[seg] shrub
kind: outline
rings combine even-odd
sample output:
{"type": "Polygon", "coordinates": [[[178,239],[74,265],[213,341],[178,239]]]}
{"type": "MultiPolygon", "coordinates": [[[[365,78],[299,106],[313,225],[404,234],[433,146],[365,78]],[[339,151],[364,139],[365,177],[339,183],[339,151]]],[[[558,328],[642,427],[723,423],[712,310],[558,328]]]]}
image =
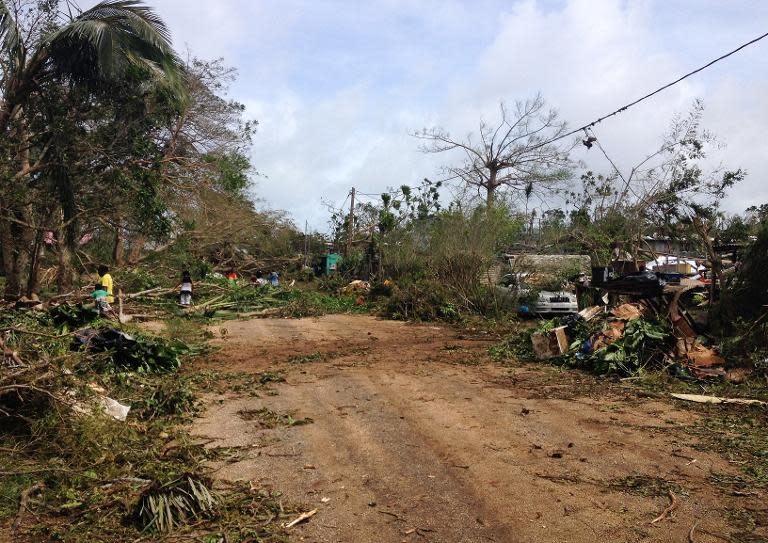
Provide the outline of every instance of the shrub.
{"type": "Polygon", "coordinates": [[[384,307],[384,315],[395,320],[406,320],[427,321],[440,320],[448,322],[455,322],[460,320],[460,313],[449,292],[441,283],[434,281],[419,281],[399,287],[395,286],[392,290],[392,294],[387,300],[384,307]]]}

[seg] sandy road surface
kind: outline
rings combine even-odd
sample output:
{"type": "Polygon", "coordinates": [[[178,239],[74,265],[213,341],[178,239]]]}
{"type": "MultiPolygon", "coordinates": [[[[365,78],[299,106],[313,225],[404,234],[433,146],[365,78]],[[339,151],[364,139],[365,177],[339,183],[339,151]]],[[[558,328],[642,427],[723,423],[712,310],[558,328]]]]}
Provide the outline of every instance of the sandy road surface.
{"type": "Polygon", "coordinates": [[[689,528],[698,521],[695,543],[720,541],[731,530],[723,510],[739,506],[708,483],[711,473],[735,473],[734,468],[716,454],[694,450],[695,442],[682,428],[695,420],[693,414],[670,403],[639,397],[576,372],[563,372],[547,367],[501,368],[486,359],[487,344],[448,328],[410,325],[358,316],[328,316],[317,319],[226,322],[223,351],[201,365],[238,371],[282,371],[287,381],[273,385],[274,394],[230,394],[213,400],[193,431],[216,440],[213,445],[249,447],[243,460],[223,466],[218,473],[223,479],[243,479],[284,492],[287,499],[320,510],[310,521],[293,529],[296,540],[319,542],[519,542],[688,541],[689,528]],[[297,418],[311,417],[312,424],[268,429],[241,413],[265,407],[297,418]],[[670,518],[651,524],[670,502],[664,491],[650,492],[643,483],[648,477],[674,481],[679,506],[670,518]]]}

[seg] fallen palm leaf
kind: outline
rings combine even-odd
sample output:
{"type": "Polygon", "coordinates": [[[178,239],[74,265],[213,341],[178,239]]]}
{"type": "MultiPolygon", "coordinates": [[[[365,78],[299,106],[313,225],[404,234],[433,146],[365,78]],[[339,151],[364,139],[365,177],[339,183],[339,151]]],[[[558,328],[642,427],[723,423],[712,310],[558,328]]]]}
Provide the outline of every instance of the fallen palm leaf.
{"type": "Polygon", "coordinates": [[[218,499],[208,488],[205,483],[188,476],[158,488],[149,489],[140,500],[138,510],[138,516],[144,531],[170,532],[187,520],[211,513],[216,507],[218,499]]]}

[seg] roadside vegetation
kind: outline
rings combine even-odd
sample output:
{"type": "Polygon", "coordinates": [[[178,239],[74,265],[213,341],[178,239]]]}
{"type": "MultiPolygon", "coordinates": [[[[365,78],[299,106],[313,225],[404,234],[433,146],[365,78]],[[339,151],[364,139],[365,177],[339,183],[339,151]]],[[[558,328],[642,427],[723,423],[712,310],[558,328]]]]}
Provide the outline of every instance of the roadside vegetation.
{"type": "MultiPolygon", "coordinates": [[[[561,139],[568,126],[541,96],[500,107],[497,123],[480,122],[478,137],[455,138],[438,126],[413,133],[424,151],[447,157],[440,181],[426,179],[359,199],[352,210],[329,208],[331,236],[299,231],[285,212],[263,208],[253,201],[255,170],[248,157],[256,124],[226,92],[238,74],[221,59],[182,58],[170,45],[168,30],[153,10],[138,1],[107,0],[84,12],[73,12],[65,2],[0,1],[0,144],[3,185],[0,195],[0,452],[0,535],[20,541],[172,541],[187,536],[207,543],[288,541],[285,523],[301,512],[278,493],[249,484],[216,482],[212,466],[237,460],[239,450],[213,447],[189,434],[190,422],[203,406],[203,396],[228,391],[258,396],[284,377],[276,372],[254,375],[190,370],[196,358],[211,354],[212,325],[229,319],[314,317],[336,313],[361,313],[402,321],[438,322],[485,332],[493,361],[510,366],[541,360],[532,340],[565,328],[570,341],[546,362],[655,394],[677,392],[768,401],[768,204],[732,216],[722,211],[720,202],[747,173],[739,169],[705,169],[706,154],[715,142],[702,125],[704,106],[697,100],[688,113],[673,118],[658,148],[640,156],[630,171],[585,172],[570,156],[574,146],[602,147],[593,132],[575,140],[561,139]],[[686,302],[702,320],[682,347],[723,358],[717,373],[703,374],[680,351],[680,330],[667,311],[642,306],[634,293],[607,297],[585,290],[586,306],[605,307],[596,318],[521,319],[520,305],[533,305],[542,292],[560,293],[591,272],[620,260],[644,265],[660,255],[649,243],[657,238],[697,256],[708,281],[686,302]],[[589,269],[567,267],[533,278],[509,267],[509,254],[588,255],[589,269]],[[91,294],[106,262],[117,281],[112,314],[97,314],[91,294]],[[184,270],[193,286],[191,305],[178,303],[184,270]],[[531,286],[517,290],[502,282],[504,274],[527,279],[531,286]],[[324,266],[326,254],[344,253],[335,270],[324,266]],[[611,313],[623,304],[636,304],[637,316],[611,313]]],[[[695,406],[704,416],[693,432],[704,446],[720,452],[742,466],[743,478],[715,481],[739,492],[764,487],[768,481],[765,406],[695,406]]],[[[312,420],[266,409],[239,413],[266,428],[310,424],[312,420]]],[[[322,352],[291,357],[295,365],[325,360],[322,352]]]]}

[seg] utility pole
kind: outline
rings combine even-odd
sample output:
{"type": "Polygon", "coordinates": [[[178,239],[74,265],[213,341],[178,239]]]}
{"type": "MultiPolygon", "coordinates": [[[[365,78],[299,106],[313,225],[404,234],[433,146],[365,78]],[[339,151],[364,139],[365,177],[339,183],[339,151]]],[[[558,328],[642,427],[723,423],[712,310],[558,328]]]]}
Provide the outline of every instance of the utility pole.
{"type": "Polygon", "coordinates": [[[355,221],[354,213],[355,197],[355,189],[356,188],[352,187],[351,192],[351,199],[349,217],[349,223],[347,243],[346,254],[347,258],[352,252],[352,246],[354,233],[355,221]]]}

